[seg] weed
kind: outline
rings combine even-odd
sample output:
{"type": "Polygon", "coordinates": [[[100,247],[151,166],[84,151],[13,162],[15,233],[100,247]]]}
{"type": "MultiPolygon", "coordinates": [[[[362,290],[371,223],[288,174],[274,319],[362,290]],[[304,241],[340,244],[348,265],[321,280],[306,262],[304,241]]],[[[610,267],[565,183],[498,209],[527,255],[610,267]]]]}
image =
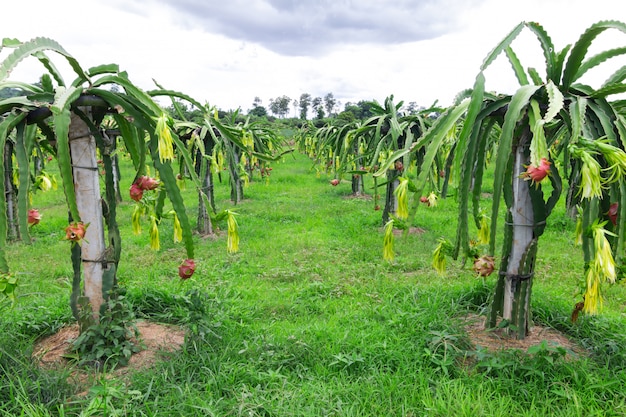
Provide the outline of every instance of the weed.
{"type": "MultiPolygon", "coordinates": [[[[135,316],[124,295],[126,290],[115,286],[109,293],[109,297],[98,322],[88,325],[72,343],[71,350],[72,354],[68,355],[68,359],[74,359],[82,366],[88,365],[99,369],[110,369],[119,365],[126,366],[132,354],[140,350],[138,343],[139,333],[134,324],[135,316]]],[[[90,309],[84,309],[90,314],[90,309]]]]}

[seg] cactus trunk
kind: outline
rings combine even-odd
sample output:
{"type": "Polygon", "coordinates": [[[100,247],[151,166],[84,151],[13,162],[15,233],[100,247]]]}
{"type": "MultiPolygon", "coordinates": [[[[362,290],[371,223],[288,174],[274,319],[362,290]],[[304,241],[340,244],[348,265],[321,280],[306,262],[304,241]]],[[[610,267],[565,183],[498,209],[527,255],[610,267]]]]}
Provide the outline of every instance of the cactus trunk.
{"type": "Polygon", "coordinates": [[[210,210],[214,211],[213,179],[209,160],[207,158],[203,158],[201,152],[198,151],[195,168],[201,182],[201,189],[198,195],[198,207],[197,230],[203,235],[209,235],[213,234],[213,228],[210,216],[210,210]],[[206,204],[208,200],[209,205],[206,204]]]}
{"type": "Polygon", "coordinates": [[[7,238],[12,241],[21,239],[18,225],[17,203],[16,202],[17,198],[16,189],[13,183],[13,164],[12,160],[13,150],[13,145],[11,141],[6,141],[4,148],[4,183],[7,218],[7,238]]]}
{"type": "Polygon", "coordinates": [[[231,178],[231,200],[235,205],[239,203],[243,200],[243,183],[238,171],[240,161],[240,157],[239,152],[236,147],[231,145],[232,149],[232,153],[230,161],[229,167],[231,178]]]}
{"type": "Polygon", "coordinates": [[[359,174],[356,174],[352,176],[352,191],[354,196],[362,196],[365,194],[364,190],[364,186],[363,175],[359,174]]]}
{"type": "Polygon", "coordinates": [[[397,199],[395,195],[395,191],[399,184],[398,171],[391,169],[387,173],[387,179],[385,199],[385,206],[383,212],[383,225],[387,223],[390,220],[391,216],[396,214],[398,208],[398,204],[397,199]]]}

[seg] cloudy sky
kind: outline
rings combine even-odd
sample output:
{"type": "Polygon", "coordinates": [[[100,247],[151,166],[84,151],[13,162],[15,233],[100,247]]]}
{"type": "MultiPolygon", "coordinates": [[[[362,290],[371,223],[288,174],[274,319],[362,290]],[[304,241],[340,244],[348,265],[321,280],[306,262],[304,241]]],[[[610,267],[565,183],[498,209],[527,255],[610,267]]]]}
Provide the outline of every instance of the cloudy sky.
{"type": "MultiPolygon", "coordinates": [[[[484,57],[519,21],[535,21],[543,25],[558,49],[575,42],[587,27],[600,20],[613,19],[626,20],[626,2],[622,0],[393,0],[31,0],[3,2],[0,36],[27,40],[37,36],[49,37],[57,41],[85,67],[111,63],[118,63],[136,84],[145,89],[154,89],[153,79],[169,89],[178,90],[223,109],[250,109],[257,95],[266,106],[271,98],[285,95],[296,100],[303,92],[322,97],[330,91],[340,103],[374,99],[381,102],[392,93],[396,99],[428,106],[438,99],[440,105],[449,105],[458,92],[471,86],[484,57]]],[[[512,93],[516,85],[510,68],[502,56],[486,73],[488,89],[512,93]]],[[[513,45],[524,65],[542,68],[542,55],[536,40],[527,29],[513,45]]],[[[10,78],[28,82],[36,81],[42,70],[38,61],[22,63],[10,78]]],[[[626,34],[609,30],[598,38],[596,48],[602,50],[626,44],[626,34]]],[[[613,71],[626,63],[621,57],[608,72],[595,71],[587,82],[597,87],[613,71]]],[[[63,69],[63,59],[54,60],[63,69]]]]}

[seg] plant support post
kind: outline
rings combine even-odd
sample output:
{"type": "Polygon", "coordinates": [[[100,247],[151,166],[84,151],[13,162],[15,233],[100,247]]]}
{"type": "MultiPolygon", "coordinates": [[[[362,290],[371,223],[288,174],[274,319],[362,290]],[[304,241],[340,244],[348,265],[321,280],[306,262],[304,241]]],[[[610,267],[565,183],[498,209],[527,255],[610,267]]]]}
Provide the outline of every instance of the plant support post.
{"type": "MultiPolygon", "coordinates": [[[[72,161],[72,169],[76,195],[76,202],[81,221],[88,226],[83,240],[81,244],[81,260],[84,277],[84,295],[88,298],[93,314],[93,318],[97,323],[100,313],[100,309],[104,299],[103,290],[103,271],[106,266],[105,246],[102,206],[99,179],[99,171],[96,155],[96,142],[89,129],[88,125],[76,114],[72,112],[69,134],[69,143],[72,161]]],[[[80,108],[86,116],[90,118],[90,108],[80,108]]]]}
{"type": "Polygon", "coordinates": [[[514,333],[516,338],[523,339],[529,332],[531,290],[537,247],[537,238],[535,234],[535,219],[530,191],[530,182],[523,177],[528,160],[527,154],[529,135],[522,135],[518,144],[514,149],[514,159],[512,177],[512,188],[511,203],[507,217],[505,245],[500,273],[491,313],[490,326],[495,328],[498,312],[509,324],[509,333],[514,333]]]}

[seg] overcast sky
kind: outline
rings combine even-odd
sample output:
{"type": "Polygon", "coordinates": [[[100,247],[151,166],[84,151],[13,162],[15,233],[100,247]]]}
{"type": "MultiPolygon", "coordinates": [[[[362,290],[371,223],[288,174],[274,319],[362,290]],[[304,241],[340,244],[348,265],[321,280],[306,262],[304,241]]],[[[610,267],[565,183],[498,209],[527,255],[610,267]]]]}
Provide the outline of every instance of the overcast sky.
{"type": "MultiPolygon", "coordinates": [[[[374,99],[381,102],[392,93],[396,99],[428,106],[438,99],[440,105],[448,106],[459,91],[471,87],[484,57],[519,21],[535,21],[544,26],[558,50],[575,41],[591,23],[608,19],[626,20],[626,0],[616,0],[330,0],[32,0],[3,2],[0,36],[27,40],[37,36],[49,37],[57,41],[86,68],[100,64],[117,63],[143,89],[154,89],[153,78],[166,88],[181,91],[199,100],[224,109],[250,109],[256,95],[267,107],[271,98],[284,95],[297,100],[303,92],[322,97],[331,91],[341,104],[374,99]]],[[[502,56],[486,73],[488,89],[510,93],[516,86],[512,71],[502,56]]],[[[543,67],[541,51],[535,38],[526,30],[513,45],[525,66],[543,67]]],[[[43,71],[40,63],[23,62],[10,78],[33,83],[43,71]]],[[[596,46],[600,50],[626,45],[626,34],[613,30],[600,35],[596,46]]],[[[621,57],[608,72],[597,71],[586,81],[597,87],[613,71],[626,63],[621,57]]],[[[54,62],[63,68],[63,60],[56,56],[54,62]]],[[[68,80],[73,79],[72,72],[66,71],[68,80]]]]}

